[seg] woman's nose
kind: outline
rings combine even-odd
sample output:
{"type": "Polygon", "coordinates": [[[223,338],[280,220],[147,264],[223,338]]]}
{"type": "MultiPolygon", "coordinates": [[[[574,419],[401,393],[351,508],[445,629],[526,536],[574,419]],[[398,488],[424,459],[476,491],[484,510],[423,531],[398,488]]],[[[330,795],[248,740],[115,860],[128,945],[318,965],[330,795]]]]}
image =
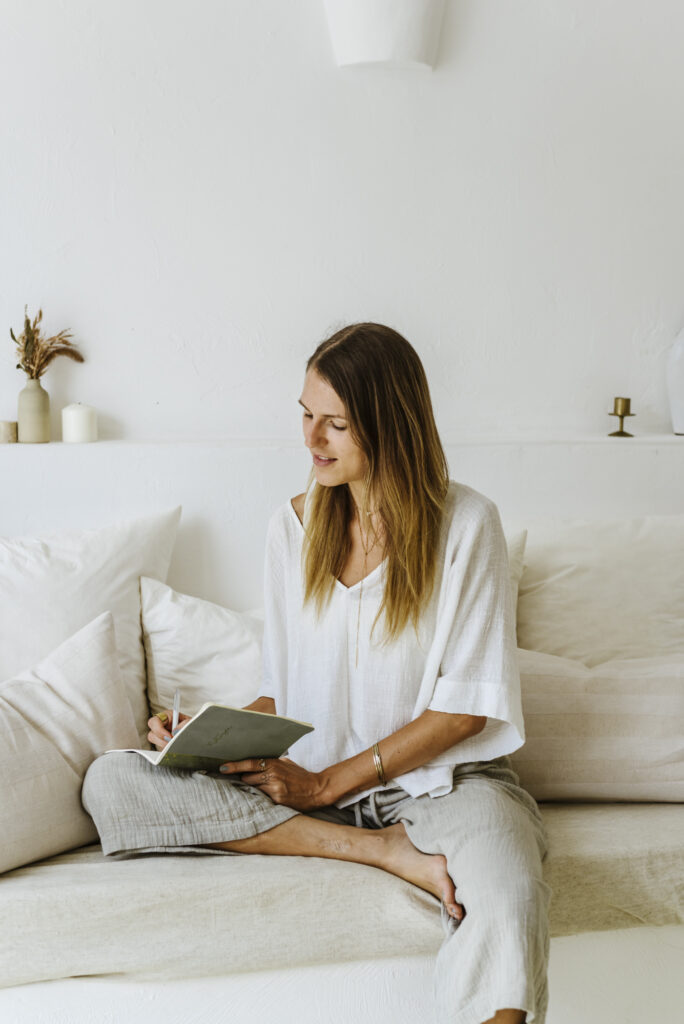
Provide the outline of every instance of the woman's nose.
{"type": "Polygon", "coordinates": [[[312,421],[308,421],[305,427],[305,443],[308,448],[312,448],[316,447],[321,439],[320,427],[312,421]]]}

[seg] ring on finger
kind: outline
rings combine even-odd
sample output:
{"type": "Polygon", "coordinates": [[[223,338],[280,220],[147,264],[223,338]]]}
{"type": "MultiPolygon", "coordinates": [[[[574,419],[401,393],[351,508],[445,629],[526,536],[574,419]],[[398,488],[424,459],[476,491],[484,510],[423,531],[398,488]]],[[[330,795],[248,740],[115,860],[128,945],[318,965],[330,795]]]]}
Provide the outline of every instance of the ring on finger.
{"type": "Polygon", "coordinates": [[[265,759],[261,759],[258,764],[259,770],[263,772],[266,770],[266,761],[265,759]]]}

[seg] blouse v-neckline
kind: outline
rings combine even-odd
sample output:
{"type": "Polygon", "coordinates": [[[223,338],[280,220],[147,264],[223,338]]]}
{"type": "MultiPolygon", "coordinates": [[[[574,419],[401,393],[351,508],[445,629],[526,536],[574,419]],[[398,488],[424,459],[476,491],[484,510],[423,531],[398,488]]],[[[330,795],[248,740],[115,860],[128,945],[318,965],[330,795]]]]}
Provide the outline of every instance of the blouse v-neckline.
{"type": "MultiPolygon", "coordinates": [[[[335,579],[335,585],[344,592],[351,593],[355,591],[363,585],[367,585],[373,578],[377,574],[383,569],[386,561],[386,556],[376,567],[354,584],[347,586],[338,579],[335,579]]],[[[303,535],[304,533],[304,528],[290,499],[288,503],[289,508],[297,523],[303,535]]]]}

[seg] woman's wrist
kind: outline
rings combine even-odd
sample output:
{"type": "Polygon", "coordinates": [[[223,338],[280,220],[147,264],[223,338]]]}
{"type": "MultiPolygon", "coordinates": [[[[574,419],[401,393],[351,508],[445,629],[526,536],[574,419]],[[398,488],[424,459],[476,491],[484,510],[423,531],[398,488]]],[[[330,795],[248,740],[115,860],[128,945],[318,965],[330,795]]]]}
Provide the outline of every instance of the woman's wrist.
{"type": "Polygon", "coordinates": [[[325,807],[334,804],[339,797],[335,784],[335,780],[334,765],[322,771],[316,773],[320,783],[320,788],[316,798],[317,807],[325,807]]]}
{"type": "Polygon", "coordinates": [[[353,796],[363,791],[386,785],[389,781],[426,764],[449,748],[482,730],[488,719],[483,717],[426,710],[423,714],[400,729],[379,741],[371,748],[329,767],[319,774],[323,782],[320,806],[330,805],[347,796],[353,796]]]}
{"type": "Polygon", "coordinates": [[[330,806],[345,796],[352,796],[367,789],[373,788],[377,783],[377,776],[370,750],[366,751],[345,761],[337,763],[318,773],[322,783],[320,798],[320,806],[330,806]]]}

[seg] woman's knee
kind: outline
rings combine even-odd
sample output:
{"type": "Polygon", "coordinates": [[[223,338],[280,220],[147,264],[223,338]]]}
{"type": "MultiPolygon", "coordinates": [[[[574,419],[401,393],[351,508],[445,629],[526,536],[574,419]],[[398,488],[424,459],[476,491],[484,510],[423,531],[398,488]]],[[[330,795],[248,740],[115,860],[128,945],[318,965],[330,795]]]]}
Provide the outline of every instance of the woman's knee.
{"type": "Polygon", "coordinates": [[[105,805],[120,804],[121,790],[127,788],[123,784],[120,759],[115,755],[111,754],[103,754],[94,760],[87,769],[83,782],[81,796],[83,807],[92,815],[92,809],[96,809],[105,805]]]}

